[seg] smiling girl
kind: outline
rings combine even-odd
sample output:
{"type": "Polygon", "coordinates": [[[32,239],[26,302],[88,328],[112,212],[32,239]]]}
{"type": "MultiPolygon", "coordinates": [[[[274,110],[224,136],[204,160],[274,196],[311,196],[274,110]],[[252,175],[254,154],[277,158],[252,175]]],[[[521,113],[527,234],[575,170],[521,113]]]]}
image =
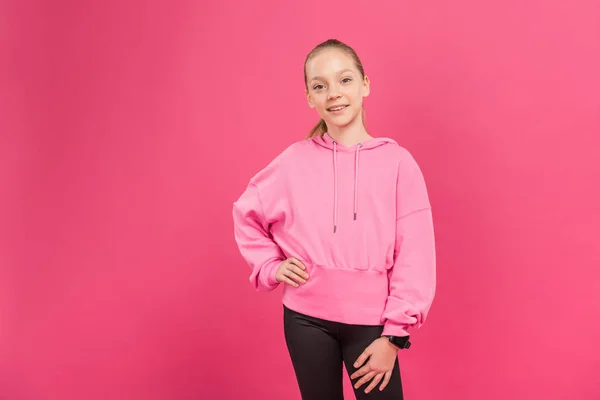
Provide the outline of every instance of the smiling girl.
{"type": "Polygon", "coordinates": [[[423,175],[413,156],[395,141],[386,137],[372,137],[364,125],[363,99],[370,93],[370,82],[357,55],[351,47],[334,38],[317,45],[307,56],[304,67],[305,88],[308,104],[321,118],[305,139],[292,144],[250,179],[247,188],[233,205],[234,234],[239,250],[251,268],[250,282],[257,291],[271,291],[284,284],[282,299],[285,339],[303,400],[343,400],[343,364],[352,380],[357,399],[403,399],[403,394],[398,359],[398,350],[410,347],[409,329],[422,327],[433,301],[436,283],[435,269],[436,259],[431,207],[423,175]]]}

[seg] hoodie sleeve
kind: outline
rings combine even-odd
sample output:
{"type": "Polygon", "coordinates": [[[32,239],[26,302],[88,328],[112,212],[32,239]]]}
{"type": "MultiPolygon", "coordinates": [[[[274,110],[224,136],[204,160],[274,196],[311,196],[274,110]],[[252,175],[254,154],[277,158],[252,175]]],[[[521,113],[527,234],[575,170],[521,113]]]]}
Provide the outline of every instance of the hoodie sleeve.
{"type": "Polygon", "coordinates": [[[434,233],[431,208],[423,175],[415,160],[406,150],[405,155],[400,162],[397,180],[397,202],[396,235],[394,254],[394,265],[389,272],[389,293],[383,315],[384,327],[382,335],[405,336],[409,335],[408,328],[412,327],[419,328],[424,323],[434,297],[436,282],[436,262],[434,233]]]}
{"type": "Polygon", "coordinates": [[[259,193],[258,187],[251,181],[245,191],[233,205],[234,236],[241,254],[251,268],[250,282],[257,291],[264,292],[276,289],[279,283],[275,278],[278,267],[285,257],[282,251],[272,238],[269,231],[269,224],[265,216],[259,193]]]}

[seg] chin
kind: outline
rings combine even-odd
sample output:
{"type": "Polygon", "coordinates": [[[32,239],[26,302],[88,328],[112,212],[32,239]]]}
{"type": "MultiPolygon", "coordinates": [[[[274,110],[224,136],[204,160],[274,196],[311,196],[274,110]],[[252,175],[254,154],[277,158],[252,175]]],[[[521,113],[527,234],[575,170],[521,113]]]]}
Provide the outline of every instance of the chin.
{"type": "Polygon", "coordinates": [[[327,122],[328,126],[334,126],[340,128],[342,128],[348,126],[352,121],[352,119],[347,119],[349,120],[344,119],[344,120],[331,121],[327,122]]]}
{"type": "Polygon", "coordinates": [[[344,116],[344,118],[335,118],[331,119],[331,118],[325,120],[328,126],[345,127],[351,124],[356,120],[357,116],[358,115],[353,115],[351,116],[344,116]]]}

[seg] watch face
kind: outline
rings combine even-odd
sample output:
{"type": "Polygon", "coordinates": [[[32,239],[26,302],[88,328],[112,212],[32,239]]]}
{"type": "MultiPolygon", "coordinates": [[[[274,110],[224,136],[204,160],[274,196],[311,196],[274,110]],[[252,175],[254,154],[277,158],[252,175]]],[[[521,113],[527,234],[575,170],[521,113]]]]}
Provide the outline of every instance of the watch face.
{"type": "Polygon", "coordinates": [[[392,343],[401,348],[406,348],[410,347],[409,337],[408,336],[402,337],[398,337],[390,336],[389,338],[392,343]]]}

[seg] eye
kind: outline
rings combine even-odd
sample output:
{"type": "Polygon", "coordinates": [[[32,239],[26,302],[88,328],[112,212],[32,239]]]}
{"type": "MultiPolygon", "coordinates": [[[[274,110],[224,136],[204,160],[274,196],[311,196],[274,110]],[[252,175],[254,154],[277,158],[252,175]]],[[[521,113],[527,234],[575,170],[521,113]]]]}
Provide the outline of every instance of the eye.
{"type": "Polygon", "coordinates": [[[353,80],[350,78],[345,78],[341,81],[344,82],[348,82],[353,80]]]}
{"type": "Polygon", "coordinates": [[[323,87],[323,85],[319,85],[321,84],[313,86],[313,89],[316,90],[317,90],[323,87]]]}

